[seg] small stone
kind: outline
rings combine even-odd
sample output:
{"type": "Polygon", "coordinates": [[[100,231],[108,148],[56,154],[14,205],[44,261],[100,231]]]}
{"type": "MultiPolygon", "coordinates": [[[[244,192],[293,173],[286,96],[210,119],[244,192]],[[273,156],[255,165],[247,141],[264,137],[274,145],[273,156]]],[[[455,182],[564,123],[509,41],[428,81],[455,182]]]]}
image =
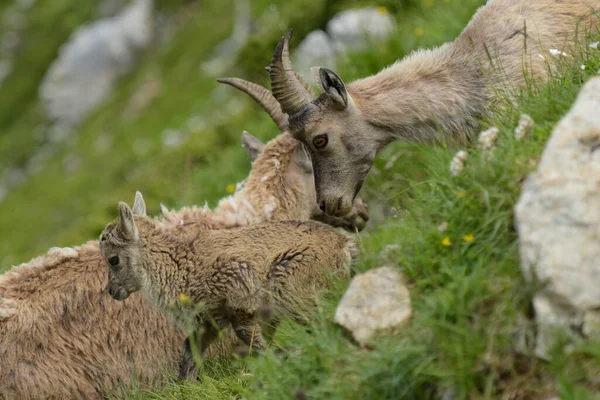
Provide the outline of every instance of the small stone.
{"type": "Polygon", "coordinates": [[[374,337],[378,331],[394,331],[410,319],[412,312],[409,292],[403,281],[403,277],[396,267],[384,266],[355,276],[339,304],[335,314],[335,322],[350,331],[357,342],[364,344],[374,337]]]}

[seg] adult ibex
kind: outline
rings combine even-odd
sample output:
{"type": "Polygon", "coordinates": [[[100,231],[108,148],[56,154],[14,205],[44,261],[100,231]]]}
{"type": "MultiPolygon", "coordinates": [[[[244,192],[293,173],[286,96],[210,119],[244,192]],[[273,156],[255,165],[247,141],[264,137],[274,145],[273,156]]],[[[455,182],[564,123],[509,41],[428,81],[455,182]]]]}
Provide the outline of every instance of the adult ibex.
{"type": "Polygon", "coordinates": [[[312,68],[313,76],[323,93],[315,99],[298,79],[289,58],[290,31],[278,44],[269,67],[272,91],[288,117],[290,133],[306,146],[312,157],[318,205],[329,215],[346,215],[352,208],[352,201],[360,190],[378,152],[389,143],[399,138],[421,142],[431,142],[449,138],[465,142],[476,131],[479,120],[489,114],[490,106],[499,91],[518,88],[526,82],[527,76],[542,80],[547,80],[553,57],[549,49],[570,53],[576,41],[597,26],[600,0],[491,0],[478,10],[462,33],[453,41],[431,50],[420,50],[374,75],[345,85],[336,72],[320,67],[312,68]]]}

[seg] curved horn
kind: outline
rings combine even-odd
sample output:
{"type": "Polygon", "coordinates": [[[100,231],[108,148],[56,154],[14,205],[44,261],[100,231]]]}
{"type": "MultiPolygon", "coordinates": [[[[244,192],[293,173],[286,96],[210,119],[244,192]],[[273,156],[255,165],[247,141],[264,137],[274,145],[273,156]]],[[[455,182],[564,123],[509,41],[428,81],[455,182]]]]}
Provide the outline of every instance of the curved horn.
{"type": "Polygon", "coordinates": [[[283,112],[291,116],[301,111],[310,104],[312,97],[309,92],[298,78],[294,70],[289,57],[289,43],[292,33],[292,29],[290,29],[287,35],[280,40],[275,50],[269,69],[272,92],[274,96],[280,104],[283,112]]]}
{"type": "Polygon", "coordinates": [[[287,115],[282,111],[279,103],[269,90],[255,83],[238,78],[218,78],[217,82],[228,84],[244,92],[257,102],[267,112],[278,127],[281,132],[287,131],[288,127],[288,122],[287,115]]]}

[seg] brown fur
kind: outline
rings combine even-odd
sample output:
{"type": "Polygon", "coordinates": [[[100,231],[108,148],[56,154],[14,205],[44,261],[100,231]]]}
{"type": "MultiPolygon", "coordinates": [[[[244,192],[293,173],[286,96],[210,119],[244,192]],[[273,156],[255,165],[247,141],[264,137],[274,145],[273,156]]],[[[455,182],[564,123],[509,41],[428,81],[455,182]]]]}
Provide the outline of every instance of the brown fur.
{"type": "MultiPolygon", "coordinates": [[[[115,299],[124,300],[131,294],[139,290],[160,310],[183,329],[190,328],[193,332],[202,331],[201,349],[205,350],[219,330],[231,325],[238,336],[247,345],[262,349],[266,345],[255,317],[261,305],[272,303],[279,310],[297,318],[298,305],[314,302],[315,290],[327,286],[329,273],[344,277],[349,274],[351,260],[357,252],[350,237],[322,223],[306,221],[290,221],[263,223],[224,230],[197,230],[187,237],[176,230],[165,230],[143,215],[134,216],[127,204],[121,202],[119,206],[120,216],[117,221],[108,225],[100,237],[101,252],[109,266],[109,291],[115,299]],[[182,293],[194,304],[202,304],[202,309],[190,308],[180,302],[182,293]]],[[[183,377],[189,377],[194,365],[188,347],[184,354],[183,377]]],[[[143,201],[138,193],[136,201],[143,201]]]]}
{"type": "MultiPolygon", "coordinates": [[[[108,277],[104,260],[100,256],[97,240],[76,248],[55,249],[0,276],[0,398],[11,399],[72,398],[101,398],[104,393],[135,380],[142,384],[156,385],[160,382],[164,371],[176,374],[185,335],[174,327],[153,307],[137,293],[123,303],[114,301],[106,292],[108,277]]],[[[165,229],[184,227],[190,230],[201,229],[220,229],[268,220],[265,213],[249,213],[239,207],[235,210],[230,199],[239,205],[249,203],[254,210],[264,210],[264,205],[273,203],[265,193],[274,193],[275,205],[271,219],[304,219],[311,215],[316,201],[301,196],[294,198],[305,186],[304,180],[292,179],[289,155],[296,145],[288,136],[279,136],[266,146],[259,159],[254,162],[249,178],[241,190],[229,198],[223,200],[214,212],[207,208],[187,207],[179,211],[164,210],[164,219],[157,222],[165,229]],[[285,189],[279,187],[281,183],[279,175],[287,182],[285,189]],[[274,167],[276,161],[280,165],[278,174],[274,167]]],[[[337,223],[353,229],[352,221],[363,224],[361,217],[337,223]]],[[[219,346],[211,348],[213,354],[219,353],[219,346]]],[[[232,336],[229,331],[226,342],[231,344],[232,336]]]]}
{"type": "Polygon", "coordinates": [[[347,215],[378,152],[389,143],[399,138],[420,142],[455,140],[464,143],[477,131],[480,119],[489,114],[492,103],[499,98],[498,93],[511,95],[526,82],[526,75],[533,79],[546,80],[556,61],[563,58],[550,55],[549,49],[557,49],[571,54],[576,50],[574,44],[599,25],[600,0],[561,1],[557,0],[491,0],[479,9],[457,39],[432,50],[419,50],[374,75],[345,85],[340,77],[331,70],[315,67],[313,73],[323,93],[315,99],[304,93],[289,72],[285,78],[287,52],[290,35],[282,39],[276,50],[270,67],[273,92],[281,103],[283,111],[288,113],[291,134],[306,145],[311,154],[316,178],[317,201],[330,215],[347,215]],[[327,135],[329,144],[318,149],[312,141],[322,135],[327,135]]]}

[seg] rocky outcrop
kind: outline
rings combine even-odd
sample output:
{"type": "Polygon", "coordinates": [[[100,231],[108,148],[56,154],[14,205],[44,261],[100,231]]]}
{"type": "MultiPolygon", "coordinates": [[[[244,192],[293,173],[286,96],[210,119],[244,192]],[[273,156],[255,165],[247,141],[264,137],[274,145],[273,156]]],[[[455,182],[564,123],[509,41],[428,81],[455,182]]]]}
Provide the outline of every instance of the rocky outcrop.
{"type": "Polygon", "coordinates": [[[410,319],[412,312],[409,292],[403,281],[403,277],[396,267],[384,266],[355,276],[339,304],[335,314],[335,322],[350,331],[357,342],[364,344],[374,337],[377,332],[384,331],[392,332],[410,319]]]}
{"type": "Polygon", "coordinates": [[[71,36],[70,40],[62,46],[58,58],[53,62],[45,76],[40,87],[40,95],[51,118],[62,128],[67,130],[73,128],[110,95],[117,80],[133,67],[137,53],[148,45],[152,36],[152,0],[136,0],[119,14],[111,18],[102,19],[91,24],[77,29],[71,36]]]}
{"type": "Polygon", "coordinates": [[[548,351],[558,333],[562,335],[580,333],[587,336],[600,336],[600,77],[594,77],[585,84],[568,114],[557,124],[548,143],[536,172],[531,175],[526,182],[515,211],[520,243],[522,269],[527,279],[535,279],[544,285],[536,295],[534,301],[538,332],[536,352],[541,357],[548,357],[548,351]]]}
{"type": "Polygon", "coordinates": [[[318,30],[309,33],[299,45],[294,57],[297,71],[308,81],[313,80],[309,69],[314,66],[321,66],[335,69],[337,59],[344,56],[348,51],[363,51],[373,44],[387,39],[394,31],[396,26],[394,18],[390,15],[384,7],[368,7],[359,9],[351,9],[336,14],[327,24],[326,31],[318,30]]]}

